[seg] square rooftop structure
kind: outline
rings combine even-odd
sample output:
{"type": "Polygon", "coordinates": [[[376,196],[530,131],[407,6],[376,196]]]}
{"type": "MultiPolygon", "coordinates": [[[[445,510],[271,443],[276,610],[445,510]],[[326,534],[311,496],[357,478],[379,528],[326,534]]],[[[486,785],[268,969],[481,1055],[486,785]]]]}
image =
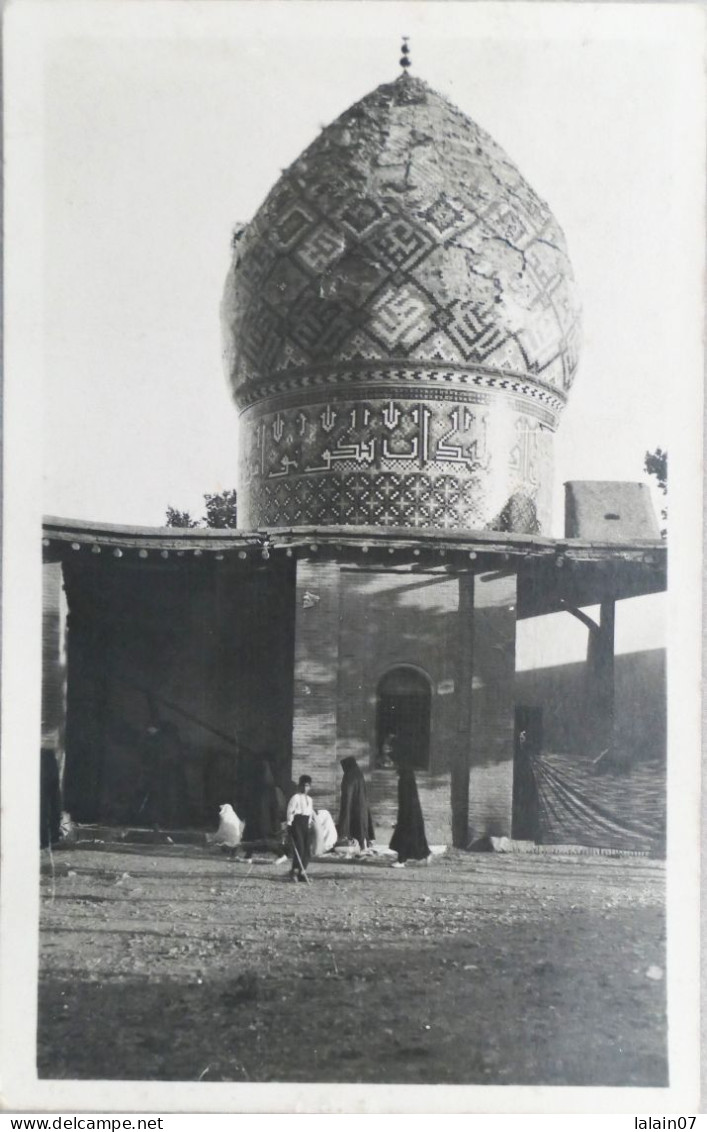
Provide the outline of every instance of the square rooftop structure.
{"type": "Polygon", "coordinates": [[[637,482],[611,481],[567,481],[565,485],[565,537],[605,541],[647,540],[660,538],[660,533],[651,497],[649,484],[637,482]]]}

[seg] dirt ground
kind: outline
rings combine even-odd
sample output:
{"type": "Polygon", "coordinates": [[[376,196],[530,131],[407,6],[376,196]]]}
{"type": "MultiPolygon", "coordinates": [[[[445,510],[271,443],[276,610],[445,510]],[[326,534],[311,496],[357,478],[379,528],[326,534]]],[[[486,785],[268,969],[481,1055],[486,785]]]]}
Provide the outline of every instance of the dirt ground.
{"type": "Polygon", "coordinates": [[[321,859],[311,866],[312,886],[290,883],[271,857],[235,863],[211,847],[120,844],[68,850],[43,857],[38,1062],[40,1077],[116,1079],[659,1086],[667,1082],[664,959],[664,867],[646,859],[528,854],[447,854],[431,863],[393,871],[382,858],[359,863],[321,859]]]}

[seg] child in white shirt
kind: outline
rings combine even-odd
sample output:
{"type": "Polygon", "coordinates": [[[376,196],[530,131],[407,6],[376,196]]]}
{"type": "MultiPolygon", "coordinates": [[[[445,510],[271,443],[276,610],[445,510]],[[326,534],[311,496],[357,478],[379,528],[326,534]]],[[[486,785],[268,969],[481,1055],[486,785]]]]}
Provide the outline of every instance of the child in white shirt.
{"type": "Polygon", "coordinates": [[[297,792],[290,798],[287,809],[287,823],[293,847],[293,860],[290,878],[294,881],[305,881],[303,873],[306,872],[309,861],[309,831],[314,819],[314,812],[313,801],[310,795],[312,780],[310,776],[305,775],[300,777],[297,792]]]}

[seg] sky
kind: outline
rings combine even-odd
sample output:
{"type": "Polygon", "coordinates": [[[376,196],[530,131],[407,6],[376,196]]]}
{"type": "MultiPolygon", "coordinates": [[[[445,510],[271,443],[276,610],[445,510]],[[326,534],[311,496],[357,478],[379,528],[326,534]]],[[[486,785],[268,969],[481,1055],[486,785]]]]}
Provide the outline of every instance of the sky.
{"type": "Polygon", "coordinates": [[[686,267],[699,216],[689,175],[701,120],[689,118],[692,74],[683,31],[661,8],[586,4],[366,3],[376,19],[361,20],[361,3],[233,3],[59,5],[44,11],[36,43],[37,106],[41,108],[42,387],[43,511],[49,514],[114,523],[161,524],[167,504],[201,514],[202,495],[236,485],[238,424],[224,375],[218,311],[235,227],[252,216],[278,177],[325,125],[373,87],[397,77],[400,35],[410,35],[414,72],[451,99],[500,143],[538,194],[548,201],[566,236],[583,303],[584,341],[578,376],[555,441],[555,531],[562,534],[562,482],[567,479],[643,479],[644,452],[671,443],[671,409],[697,403],[694,366],[680,355],[695,338],[694,304],[686,267]]]}

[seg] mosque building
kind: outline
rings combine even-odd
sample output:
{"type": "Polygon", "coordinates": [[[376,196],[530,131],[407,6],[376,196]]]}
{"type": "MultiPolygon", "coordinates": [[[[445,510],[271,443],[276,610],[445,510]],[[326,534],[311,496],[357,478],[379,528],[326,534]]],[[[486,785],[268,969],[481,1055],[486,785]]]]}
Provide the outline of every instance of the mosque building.
{"type": "Polygon", "coordinates": [[[484,835],[656,850],[664,805],[665,720],[662,657],[614,657],[614,621],[617,602],[665,590],[666,554],[644,484],[568,482],[564,538],[550,536],[553,440],[577,370],[580,346],[580,306],[565,239],[556,219],[499,146],[459,109],[407,70],[407,47],[401,76],[369,93],[328,126],[280,178],[250,223],[236,234],[221,310],[229,380],[239,419],[239,530],[126,528],[49,518],[44,523],[45,595],[43,742],[61,753],[65,809],[79,822],[140,824],[140,750],[146,727],[168,722],[179,789],[178,824],[190,827],[214,826],[220,802],[237,801],[239,762],[267,757],[281,783],[310,773],[316,802],[336,812],[341,759],[354,755],[366,775],[381,839],[395,821],[396,777],[382,750],[389,736],[415,770],[430,841],[465,846],[484,835]],[[587,655],[581,665],[519,672],[515,661],[518,626],[553,613],[581,622],[587,634],[587,655]]]}

